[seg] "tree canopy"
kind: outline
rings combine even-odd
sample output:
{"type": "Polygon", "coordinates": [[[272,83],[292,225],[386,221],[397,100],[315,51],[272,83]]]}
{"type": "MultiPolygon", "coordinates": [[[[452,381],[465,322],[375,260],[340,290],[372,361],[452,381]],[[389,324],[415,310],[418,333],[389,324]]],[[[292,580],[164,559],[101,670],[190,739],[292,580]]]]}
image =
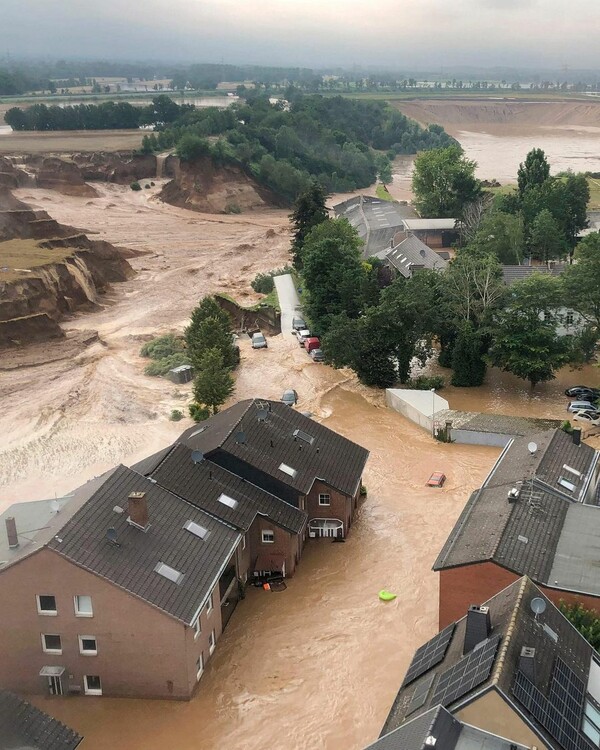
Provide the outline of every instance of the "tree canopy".
{"type": "Polygon", "coordinates": [[[326,206],[327,195],[323,187],[316,181],[312,181],[308,187],[299,195],[295,202],[293,211],[290,216],[293,232],[292,248],[293,264],[296,269],[301,270],[302,266],[302,253],[306,237],[312,228],[328,219],[328,212],[326,206]]]}
{"type": "Polygon", "coordinates": [[[412,186],[415,197],[415,206],[422,217],[461,218],[464,206],[477,200],[481,192],[479,181],[474,176],[476,163],[466,158],[459,145],[452,145],[444,148],[434,149],[420,153],[416,156],[412,182],[412,186]]]}

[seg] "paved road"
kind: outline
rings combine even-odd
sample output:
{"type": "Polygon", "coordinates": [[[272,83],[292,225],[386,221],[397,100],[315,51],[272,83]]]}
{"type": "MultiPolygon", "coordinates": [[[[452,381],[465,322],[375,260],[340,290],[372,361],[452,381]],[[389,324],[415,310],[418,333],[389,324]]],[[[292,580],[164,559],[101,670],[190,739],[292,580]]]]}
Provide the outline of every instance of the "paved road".
{"type": "Polygon", "coordinates": [[[303,309],[295,287],[293,277],[289,274],[284,275],[275,276],[274,281],[278,296],[281,313],[281,327],[284,338],[294,338],[291,333],[292,327],[292,319],[303,309]]]}

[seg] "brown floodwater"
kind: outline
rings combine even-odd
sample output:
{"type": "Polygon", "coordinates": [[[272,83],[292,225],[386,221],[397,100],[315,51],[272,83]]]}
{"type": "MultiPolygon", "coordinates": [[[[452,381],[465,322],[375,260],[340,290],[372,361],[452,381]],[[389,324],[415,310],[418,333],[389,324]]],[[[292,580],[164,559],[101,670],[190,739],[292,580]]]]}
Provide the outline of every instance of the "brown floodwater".
{"type": "MultiPolygon", "coordinates": [[[[281,594],[252,589],[235,612],[202,679],[197,696],[189,703],[99,698],[32,698],[35,703],[85,735],[86,750],[164,750],[281,748],[299,750],[352,750],[364,747],[377,736],[415,648],[436,631],[438,582],[430,566],[472,490],[480,484],[500,451],[494,448],[438,444],[425,432],[384,406],[382,394],[358,384],[351,373],[313,363],[294,342],[276,335],[265,351],[252,351],[248,340],[241,340],[241,365],[237,373],[235,399],[256,396],[278,398],[286,387],[299,391],[299,409],[311,411],[319,421],[367,447],[371,453],[364,478],[369,494],[345,544],[310,540],[296,575],[281,594]],[[445,472],[449,480],[440,491],[423,486],[433,469],[445,472]],[[382,587],[397,593],[397,600],[383,604],[376,595],[382,587]]],[[[255,300],[248,283],[257,272],[284,264],[289,242],[285,210],[230,217],[205,216],[157,203],[149,190],[140,196],[120,186],[99,186],[99,197],[92,201],[43,191],[19,191],[19,197],[45,207],[58,221],[82,227],[107,239],[148,253],[131,260],[139,275],[115,287],[96,312],[78,315],[65,324],[71,331],[98,330],[101,341],[76,355],[18,372],[0,371],[0,481],[3,502],[36,498],[66,491],[120,461],[128,463],[171,442],[190,422],[169,422],[171,408],[185,408],[190,388],[143,376],[139,347],[145,335],[181,329],[199,296],[220,289],[249,302],[255,300]]],[[[491,371],[484,388],[443,390],[452,408],[565,417],[564,385],[579,382],[599,383],[599,369],[587,367],[582,373],[561,372],[558,380],[533,391],[507,374],[491,371]]]]}

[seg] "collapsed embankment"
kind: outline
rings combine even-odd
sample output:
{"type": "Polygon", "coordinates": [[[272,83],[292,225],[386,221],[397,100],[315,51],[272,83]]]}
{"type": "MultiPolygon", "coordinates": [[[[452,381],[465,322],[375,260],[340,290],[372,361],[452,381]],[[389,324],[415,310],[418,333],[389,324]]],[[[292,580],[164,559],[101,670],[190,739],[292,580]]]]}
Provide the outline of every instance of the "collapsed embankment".
{"type": "Polygon", "coordinates": [[[0,346],[18,345],[63,336],[59,322],[64,315],[80,309],[93,307],[111,282],[125,281],[134,273],[125,258],[126,253],[103,240],[92,240],[72,227],[59,224],[44,211],[36,211],[14,197],[7,188],[0,187],[0,346]]]}

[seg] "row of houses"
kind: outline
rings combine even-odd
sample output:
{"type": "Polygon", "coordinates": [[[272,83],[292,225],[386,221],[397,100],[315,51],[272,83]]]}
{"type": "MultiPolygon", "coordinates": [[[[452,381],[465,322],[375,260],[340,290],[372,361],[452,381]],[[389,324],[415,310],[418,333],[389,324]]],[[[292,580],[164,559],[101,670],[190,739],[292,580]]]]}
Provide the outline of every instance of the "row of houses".
{"type": "Polygon", "coordinates": [[[73,694],[190,699],[223,631],[249,582],[293,575],[308,538],[314,537],[344,538],[357,510],[368,451],[279,402],[246,400],[185,431],[174,444],[130,467],[118,466],[74,491],[68,498],[13,505],[2,517],[7,532],[0,540],[0,598],[3,603],[0,650],[0,685],[10,690],[27,693],[73,694]]]}
{"type": "Polygon", "coordinates": [[[439,633],[415,652],[379,738],[368,750],[592,750],[600,747],[600,655],[563,615],[558,607],[562,602],[599,610],[600,588],[597,570],[600,557],[600,453],[581,442],[579,432],[569,435],[561,430],[549,430],[533,437],[516,438],[507,445],[479,490],[474,491],[433,566],[440,572],[439,633]]]}

